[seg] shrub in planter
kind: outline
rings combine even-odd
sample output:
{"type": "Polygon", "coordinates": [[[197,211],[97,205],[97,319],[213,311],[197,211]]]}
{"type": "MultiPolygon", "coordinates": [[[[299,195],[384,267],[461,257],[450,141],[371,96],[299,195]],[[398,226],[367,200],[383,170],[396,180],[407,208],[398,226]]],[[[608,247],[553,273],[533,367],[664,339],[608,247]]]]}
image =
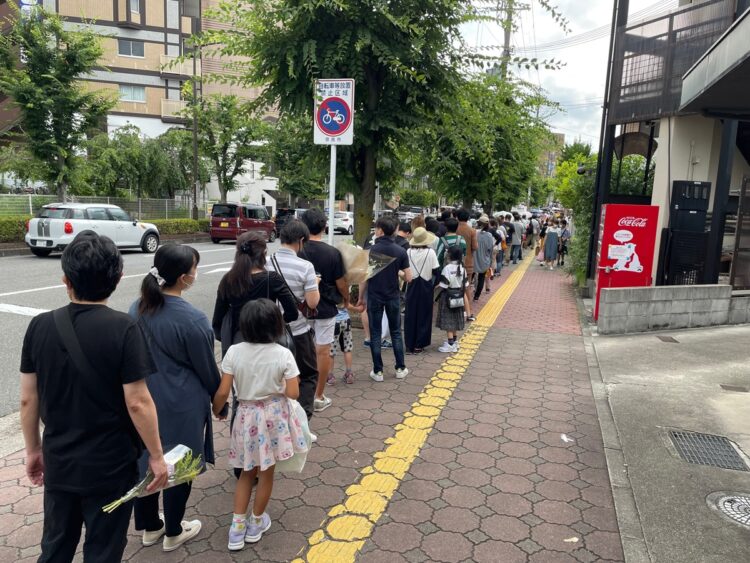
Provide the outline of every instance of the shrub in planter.
{"type": "Polygon", "coordinates": [[[32,217],[27,215],[19,215],[15,216],[0,216],[0,242],[23,242],[26,231],[26,222],[32,217]]]}
{"type": "Polygon", "coordinates": [[[208,233],[210,229],[210,219],[198,219],[197,221],[199,225],[199,229],[201,233],[202,232],[208,233]]]}

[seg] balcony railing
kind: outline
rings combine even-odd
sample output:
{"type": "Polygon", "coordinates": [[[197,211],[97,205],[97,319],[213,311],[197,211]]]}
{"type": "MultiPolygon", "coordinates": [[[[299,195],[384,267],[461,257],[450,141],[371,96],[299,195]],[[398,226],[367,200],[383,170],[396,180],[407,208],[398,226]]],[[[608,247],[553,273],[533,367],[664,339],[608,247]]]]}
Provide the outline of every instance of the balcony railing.
{"type": "Polygon", "coordinates": [[[161,116],[163,121],[181,121],[186,119],[182,113],[187,107],[187,102],[183,100],[161,99],[161,116]]]}
{"type": "MultiPolygon", "coordinates": [[[[161,54],[160,57],[160,67],[162,75],[173,76],[189,77],[193,76],[193,60],[190,59],[179,61],[179,57],[175,56],[161,54]]],[[[197,60],[195,67],[195,76],[200,78],[202,69],[200,60],[197,60]]]]}

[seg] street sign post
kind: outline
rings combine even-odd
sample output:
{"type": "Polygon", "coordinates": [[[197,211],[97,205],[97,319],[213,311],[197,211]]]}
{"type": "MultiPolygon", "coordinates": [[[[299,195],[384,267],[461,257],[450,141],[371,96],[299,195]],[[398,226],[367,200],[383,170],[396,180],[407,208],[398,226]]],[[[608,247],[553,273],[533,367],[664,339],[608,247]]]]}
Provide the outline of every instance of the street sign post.
{"type": "Polygon", "coordinates": [[[334,214],[336,175],[336,157],[338,145],[353,145],[354,97],[354,90],[355,84],[353,79],[323,79],[315,81],[314,144],[331,145],[330,177],[328,205],[329,244],[333,244],[334,226],[334,214]]]}

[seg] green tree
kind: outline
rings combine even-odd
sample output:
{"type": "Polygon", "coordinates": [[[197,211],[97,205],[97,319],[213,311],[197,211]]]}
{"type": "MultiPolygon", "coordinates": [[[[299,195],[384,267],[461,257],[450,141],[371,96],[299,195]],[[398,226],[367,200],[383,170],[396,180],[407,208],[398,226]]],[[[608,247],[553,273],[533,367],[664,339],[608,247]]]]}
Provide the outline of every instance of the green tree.
{"type": "Polygon", "coordinates": [[[547,102],[539,93],[521,84],[483,74],[467,82],[456,97],[451,107],[437,113],[434,120],[426,123],[415,136],[417,158],[416,167],[421,173],[430,177],[430,186],[450,199],[462,201],[465,206],[470,206],[476,201],[482,202],[488,214],[497,206],[507,209],[525,199],[528,188],[535,177],[537,164],[543,141],[548,135],[546,127],[536,116],[537,109],[547,102]]]}
{"type": "Polygon", "coordinates": [[[325,147],[312,145],[312,117],[310,113],[297,116],[287,114],[281,117],[270,129],[267,143],[264,147],[264,161],[263,174],[273,176],[279,179],[278,189],[293,198],[315,199],[324,197],[327,191],[326,185],[329,163],[325,147]]]}
{"type": "Polygon", "coordinates": [[[431,207],[436,205],[438,198],[436,194],[430,190],[420,189],[403,188],[399,190],[400,202],[403,205],[409,205],[425,207],[431,207]]]}
{"type": "Polygon", "coordinates": [[[340,159],[356,186],[355,215],[356,240],[362,242],[369,232],[376,185],[380,177],[379,161],[394,157],[395,142],[403,138],[417,123],[448,103],[459,82],[459,70],[465,62],[460,26],[473,14],[471,4],[465,0],[430,0],[398,2],[380,2],[357,0],[322,2],[318,0],[225,0],[210,16],[226,25],[226,29],[205,31],[202,41],[203,45],[216,44],[215,50],[225,55],[246,58],[248,64],[233,64],[233,71],[242,68],[242,82],[263,87],[262,100],[269,105],[276,105],[282,113],[309,114],[313,103],[313,83],[316,78],[349,77],[356,79],[355,106],[355,144],[340,159]]]}
{"type": "MultiPolygon", "coordinates": [[[[168,162],[167,167],[170,172],[165,179],[163,186],[168,198],[173,198],[177,192],[188,191],[192,194],[193,170],[193,149],[192,132],[182,128],[174,127],[151,141],[165,156],[168,162]]],[[[211,162],[204,156],[199,154],[198,161],[198,179],[201,190],[205,189],[205,185],[210,181],[212,172],[211,162]]]]}
{"type": "Polygon", "coordinates": [[[197,121],[199,150],[211,163],[213,172],[217,178],[221,202],[226,202],[228,192],[237,188],[236,177],[246,172],[250,160],[260,161],[264,153],[264,145],[269,135],[270,125],[260,117],[260,113],[255,106],[243,102],[235,95],[212,95],[197,100],[188,93],[189,106],[184,115],[192,117],[194,111],[197,121]]]}
{"type": "Polygon", "coordinates": [[[566,144],[562,149],[558,158],[558,162],[562,162],[574,160],[576,158],[586,158],[591,155],[591,145],[578,140],[577,140],[572,143],[566,144]]]}
{"type": "Polygon", "coordinates": [[[83,162],[78,155],[88,135],[98,127],[116,101],[84,86],[81,80],[95,69],[103,52],[99,36],[89,26],[74,31],[65,29],[62,19],[40,8],[34,8],[26,14],[16,10],[9,29],[0,35],[0,93],[10,96],[20,110],[19,125],[24,133],[29,151],[44,167],[44,179],[57,190],[58,197],[64,201],[76,167],[83,162]]]}

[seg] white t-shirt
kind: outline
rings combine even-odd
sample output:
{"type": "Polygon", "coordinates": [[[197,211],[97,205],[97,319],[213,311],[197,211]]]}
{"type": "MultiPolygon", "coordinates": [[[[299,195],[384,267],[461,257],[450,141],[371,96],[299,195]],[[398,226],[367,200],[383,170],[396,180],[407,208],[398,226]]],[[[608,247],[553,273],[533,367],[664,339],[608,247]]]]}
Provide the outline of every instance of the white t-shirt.
{"type": "Polygon", "coordinates": [[[262,344],[244,342],[230,346],[222,362],[222,372],[233,375],[234,385],[238,399],[247,401],[258,400],[264,400],[274,395],[284,394],[285,385],[283,380],[296,378],[300,373],[293,355],[287,348],[275,343],[262,344]]]}
{"type": "Polygon", "coordinates": [[[451,288],[465,288],[467,284],[467,277],[465,268],[454,262],[451,262],[444,267],[441,273],[439,286],[444,289],[451,288]]]}
{"type": "Polygon", "coordinates": [[[434,250],[430,247],[414,247],[407,250],[410,263],[410,267],[413,275],[419,274],[425,281],[431,281],[433,270],[439,267],[438,259],[434,250]]]}

